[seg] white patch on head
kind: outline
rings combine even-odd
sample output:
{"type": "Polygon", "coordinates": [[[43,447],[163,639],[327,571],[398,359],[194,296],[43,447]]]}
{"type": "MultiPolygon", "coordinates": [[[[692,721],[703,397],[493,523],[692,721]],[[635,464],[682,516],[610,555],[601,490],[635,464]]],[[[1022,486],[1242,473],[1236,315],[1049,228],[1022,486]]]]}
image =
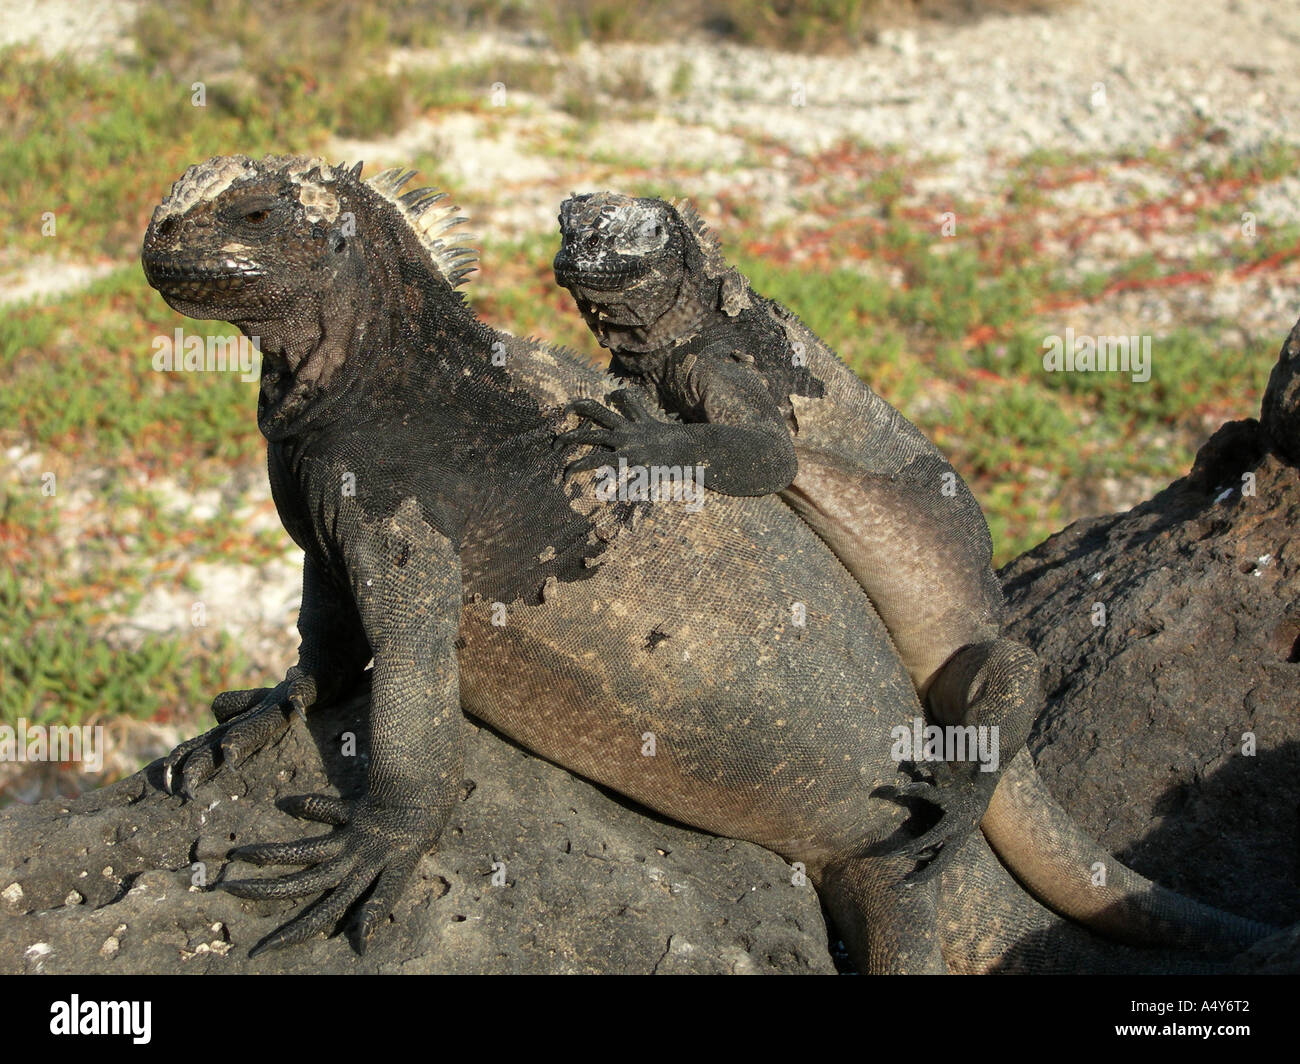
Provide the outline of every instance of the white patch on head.
{"type": "Polygon", "coordinates": [[[305,178],[305,171],[319,165],[322,179],[332,181],[334,177],[333,170],[319,160],[311,160],[303,165],[301,170],[290,169],[290,180],[300,188],[299,200],[305,209],[307,220],[313,224],[322,222],[333,223],[339,215],[340,202],[337,196],[327,185],[305,178]]]}
{"type": "Polygon", "coordinates": [[[574,207],[574,215],[565,215],[565,239],[575,238],[579,244],[572,253],[587,269],[598,271],[618,265],[606,263],[614,255],[622,258],[647,256],[661,250],[669,242],[671,221],[665,210],[653,203],[644,203],[620,193],[594,193],[591,198],[574,207]],[[587,244],[586,239],[593,231],[600,237],[594,245],[587,244]]]}
{"type": "Polygon", "coordinates": [[[666,244],[669,236],[667,224],[660,210],[632,200],[602,207],[598,230],[612,239],[602,239],[598,249],[600,259],[608,249],[625,256],[644,256],[659,250],[666,244]]]}
{"type": "MultiPolygon", "coordinates": [[[[325,222],[331,223],[338,217],[340,206],[338,198],[329,186],[337,176],[334,169],[319,158],[304,159],[300,158],[267,156],[259,164],[244,156],[221,156],[188,168],[153,214],[155,220],[182,215],[200,202],[214,200],[240,179],[280,171],[299,188],[299,201],[305,209],[307,220],[313,223],[325,222]],[[306,174],[319,168],[319,179],[307,179],[306,174]]],[[[242,245],[229,245],[223,251],[246,250],[242,245]]]]}
{"type": "Polygon", "coordinates": [[[666,219],[662,216],[662,212],[655,208],[645,208],[640,205],[633,204],[626,211],[626,217],[622,220],[624,248],[624,254],[646,255],[661,249],[667,243],[669,235],[666,219]]]}
{"type": "Polygon", "coordinates": [[[239,179],[257,173],[257,166],[252,160],[242,156],[221,156],[188,168],[185,172],[173,185],[168,195],[154,211],[154,221],[184,214],[199,202],[214,199],[239,179]]]}

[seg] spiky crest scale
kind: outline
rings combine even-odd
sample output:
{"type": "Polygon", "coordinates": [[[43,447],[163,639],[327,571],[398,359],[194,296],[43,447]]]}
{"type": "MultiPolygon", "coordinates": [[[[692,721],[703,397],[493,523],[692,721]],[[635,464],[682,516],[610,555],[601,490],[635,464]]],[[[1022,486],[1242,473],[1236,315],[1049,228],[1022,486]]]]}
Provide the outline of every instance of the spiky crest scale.
{"type": "Polygon", "coordinates": [[[724,256],[717,235],[709,228],[691,202],[684,199],[669,201],[694,237],[704,259],[708,276],[716,278],[730,268],[724,256]]]}
{"type": "Polygon", "coordinates": [[[459,286],[477,267],[477,251],[471,246],[452,246],[442,238],[442,234],[469,220],[459,213],[460,208],[451,204],[441,205],[448,195],[428,187],[403,192],[403,187],[416,176],[416,171],[391,168],[370,177],[365,184],[396,207],[430,255],[439,270],[453,287],[459,286]]]}

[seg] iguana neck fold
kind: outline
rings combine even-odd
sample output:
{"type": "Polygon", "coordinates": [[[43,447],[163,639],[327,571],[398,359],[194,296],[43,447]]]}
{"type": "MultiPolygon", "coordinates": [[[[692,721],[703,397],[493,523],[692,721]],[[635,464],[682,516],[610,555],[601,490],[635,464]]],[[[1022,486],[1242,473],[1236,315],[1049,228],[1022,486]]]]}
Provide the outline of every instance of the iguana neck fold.
{"type": "Polygon", "coordinates": [[[267,440],[276,441],[303,433],[313,426],[327,424],[368,389],[364,363],[350,354],[364,348],[368,338],[380,350],[391,350],[393,346],[378,335],[382,330],[382,317],[371,309],[353,304],[335,307],[332,314],[316,320],[240,326],[247,336],[257,336],[263,358],[258,410],[258,426],[267,440]]]}
{"type": "Polygon", "coordinates": [[[698,279],[683,271],[675,296],[665,311],[651,322],[636,325],[624,324],[601,318],[595,313],[586,315],[602,345],[619,355],[626,361],[637,362],[637,356],[648,354],[672,347],[681,340],[697,334],[711,314],[716,313],[719,300],[717,282],[698,279]]]}

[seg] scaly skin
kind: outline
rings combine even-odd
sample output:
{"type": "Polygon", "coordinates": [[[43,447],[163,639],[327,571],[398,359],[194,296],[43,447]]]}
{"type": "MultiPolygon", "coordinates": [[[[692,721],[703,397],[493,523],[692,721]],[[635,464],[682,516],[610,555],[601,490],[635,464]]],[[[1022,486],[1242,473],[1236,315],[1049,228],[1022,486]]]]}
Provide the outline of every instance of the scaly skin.
{"type": "MultiPolygon", "coordinates": [[[[441,215],[424,192],[399,194],[404,179],[385,173],[362,185],[356,172],[303,160],[217,158],[185,173],[151,220],[142,255],[148,279],[179,312],[231,321],[260,342],[264,360],[259,410],[275,500],[285,526],[305,553],[300,659],[275,689],[225,693],[214,704],[221,726],[168,759],[168,784],[188,795],[282,733],[292,715],[357,684],[371,656],[371,753],[366,791],[357,797],[304,796],[292,811],[337,830],[301,842],[245,846],[231,855],[256,862],[310,865],[294,875],[224,884],[250,898],[322,897],[257,948],[284,946],[333,928],[351,909],[363,948],[438,838],[462,778],[462,707],[536,752],[665,814],[702,829],[754,841],[807,866],[863,971],[980,971],[1017,957],[1031,970],[1052,970],[1065,956],[1026,939],[1067,926],[1039,909],[1002,871],[980,836],[943,809],[970,787],[934,788],[894,760],[892,732],[921,712],[912,684],[867,596],[808,528],[773,499],[715,499],[698,514],[668,502],[601,502],[585,474],[565,486],[563,449],[554,446],[568,396],[605,394],[611,381],[565,353],[490,331],[464,306],[451,285],[466,270],[465,252],[443,245],[441,215]],[[912,852],[928,839],[959,858],[944,874],[917,880],[912,852]],[[648,732],[657,750],[643,757],[648,732]]],[[[1188,931],[1196,947],[1252,940],[1267,930],[1219,913],[1188,931]]],[[[1071,963],[1106,968],[1115,952],[1090,937],[1071,963]]]]}
{"type": "MultiPolygon", "coordinates": [[[[933,443],[854,374],[791,310],[758,294],[722,254],[716,240],[689,205],[608,193],[570,197],[560,208],[562,243],[553,267],[601,344],[612,352],[611,371],[638,387],[610,394],[619,412],[586,397],[571,404],[588,422],[565,439],[601,449],[570,464],[574,473],[625,459],[629,466],[702,466],[706,487],[732,497],[777,493],[830,547],[870,597],[934,723],[998,729],[1004,776],[967,766],[980,794],[981,825],[997,854],[1055,910],[1138,944],[1190,945],[1219,919],[1211,910],[1181,910],[1181,901],[1123,867],[1083,834],[1043,786],[1023,745],[1041,703],[1038,660],[1031,650],[1001,635],[1002,594],[991,564],[992,546],[985,518],[964,482],[933,443]],[[668,425],[645,410],[651,399],[682,420],[668,425]],[[1091,870],[1099,861],[1113,871],[1106,885],[1095,884],[1091,870]]],[[[1231,944],[1241,930],[1230,923],[1221,940],[1231,944]]]]}
{"type": "Polygon", "coordinates": [[[474,317],[447,279],[465,266],[463,255],[445,247],[424,193],[399,194],[403,180],[294,159],[224,157],[188,170],[154,214],[141,252],[146,275],[173,308],[190,316],[228,320],[259,340],[264,362],[257,419],[268,440],[272,491],[285,528],[305,552],[300,658],[279,687],[220,696],[218,730],[179,749],[166,766],[169,785],[188,796],[282,733],[292,715],[355,684],[372,655],[372,745],[366,793],[351,799],[309,796],[294,811],[336,829],[303,842],[246,846],[231,855],[256,862],[311,865],[286,877],[226,882],[226,888],[249,898],[323,897],[257,947],[270,949],[333,930],[369,888],[353,919],[362,947],[390,912],[421,856],[435,846],[462,779],[462,707],[526,747],[672,818],[711,832],[753,841],[804,865],[845,919],[844,935],[863,971],[942,971],[936,875],[917,881],[915,849],[969,832],[943,808],[973,790],[959,780],[939,789],[893,758],[891,731],[921,714],[913,686],[868,598],[813,533],[775,499],[718,499],[696,514],[673,502],[600,502],[588,474],[566,483],[557,433],[576,422],[563,411],[568,396],[605,394],[612,381],[564,352],[495,332],[474,317]]]}

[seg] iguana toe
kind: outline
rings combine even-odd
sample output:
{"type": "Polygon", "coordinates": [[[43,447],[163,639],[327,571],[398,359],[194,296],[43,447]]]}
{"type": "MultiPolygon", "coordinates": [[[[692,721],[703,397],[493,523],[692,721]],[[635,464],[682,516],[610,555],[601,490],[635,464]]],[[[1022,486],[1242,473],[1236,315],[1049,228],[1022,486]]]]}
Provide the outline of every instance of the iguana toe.
{"type": "Polygon", "coordinates": [[[588,398],[580,398],[570,401],[564,408],[566,413],[573,413],[608,429],[615,428],[624,423],[625,417],[596,400],[588,398]]]}
{"type": "Polygon", "coordinates": [[[274,689],[264,688],[237,690],[222,692],[214,697],[211,707],[214,716],[219,723],[224,723],[261,704],[274,689]]]}
{"type": "Polygon", "coordinates": [[[343,849],[342,837],[336,834],[308,838],[297,843],[255,843],[235,848],[228,853],[228,858],[258,865],[313,864],[332,859],[340,855],[343,849]]]}
{"type": "Polygon", "coordinates": [[[286,711],[291,706],[267,699],[256,708],[229,723],[228,729],[221,738],[221,749],[224,762],[231,766],[237,765],[248,756],[264,747],[284,733],[289,723],[286,711]]]}
{"type": "Polygon", "coordinates": [[[557,443],[562,443],[567,446],[599,446],[609,448],[616,448],[622,441],[622,437],[609,430],[594,429],[588,426],[584,426],[561,434],[556,437],[557,443]]]}
{"type": "Polygon", "coordinates": [[[237,896],[254,900],[294,899],[325,891],[329,892],[257,945],[249,956],[303,941],[319,933],[332,931],[358,899],[370,891],[354,922],[357,950],[362,951],[400,898],[422,856],[434,846],[427,826],[432,819],[427,809],[415,807],[387,808],[364,798],[354,805],[350,816],[345,815],[346,801],[330,796],[306,796],[285,804],[291,810],[312,819],[334,823],[347,820],[337,832],[292,843],[251,844],[231,851],[228,858],[262,864],[314,864],[311,868],[273,878],[224,882],[222,888],[237,896]]]}
{"type": "Polygon", "coordinates": [[[166,757],[163,768],[163,788],[193,801],[198,788],[213,777],[223,767],[236,765],[280,737],[288,729],[290,705],[279,696],[281,688],[228,693],[237,696],[218,708],[214,700],[214,713],[233,712],[233,707],[252,699],[244,697],[260,693],[264,696],[250,709],[227,719],[215,729],[181,744],[166,757]]]}
{"type": "Polygon", "coordinates": [[[598,469],[611,466],[610,453],[601,451],[592,454],[568,464],[565,468],[565,477],[570,477],[580,472],[598,469]]]}
{"type": "Polygon", "coordinates": [[[389,917],[406,886],[412,869],[405,869],[399,866],[384,871],[369,898],[359,907],[353,922],[353,943],[358,952],[364,954],[379,928],[389,917]]]}
{"type": "Polygon", "coordinates": [[[328,795],[300,795],[285,799],[281,804],[283,809],[291,815],[298,818],[338,826],[345,825],[350,818],[349,802],[345,799],[328,795]]]}
{"type": "MultiPolygon", "coordinates": [[[[348,861],[343,857],[337,856],[327,862],[296,872],[272,878],[231,880],[220,884],[226,891],[239,897],[254,900],[272,900],[301,898],[336,887],[345,879],[348,861]]],[[[237,851],[230,855],[235,860],[244,859],[237,851]]],[[[306,840],[315,845],[318,839],[306,840]]],[[[314,847],[309,847],[306,852],[314,852],[314,847]]]]}
{"type": "Polygon", "coordinates": [[[364,891],[369,884],[369,880],[356,876],[342,879],[331,892],[307,908],[299,915],[256,944],[250,952],[251,958],[267,951],[295,945],[319,934],[333,931],[348,909],[364,891]]]}

